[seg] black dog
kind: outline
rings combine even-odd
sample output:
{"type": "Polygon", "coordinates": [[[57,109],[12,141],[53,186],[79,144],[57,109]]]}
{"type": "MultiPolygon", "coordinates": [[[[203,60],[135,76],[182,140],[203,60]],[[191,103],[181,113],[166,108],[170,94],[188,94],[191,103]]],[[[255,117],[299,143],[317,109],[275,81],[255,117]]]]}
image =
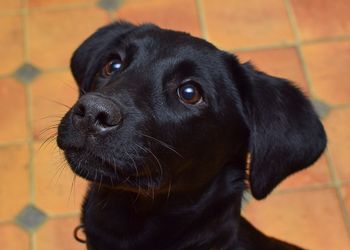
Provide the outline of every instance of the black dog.
{"type": "Polygon", "coordinates": [[[88,250],[185,250],[301,249],[287,243],[265,236],[240,216],[242,196],[248,179],[252,195],[257,199],[263,199],[287,176],[310,165],[320,156],[326,145],[326,138],[324,130],[310,103],[299,90],[286,80],[270,76],[256,70],[249,64],[240,64],[235,56],[217,49],[212,44],[184,33],[166,30],[150,24],[138,26],[123,22],[118,22],[100,29],[85,41],[74,54],[71,63],[71,68],[80,90],[80,99],[63,118],[58,130],[58,144],[74,172],[92,182],[83,207],[82,224],[86,232],[88,250]],[[251,160],[247,170],[247,157],[249,153],[251,160]]]}

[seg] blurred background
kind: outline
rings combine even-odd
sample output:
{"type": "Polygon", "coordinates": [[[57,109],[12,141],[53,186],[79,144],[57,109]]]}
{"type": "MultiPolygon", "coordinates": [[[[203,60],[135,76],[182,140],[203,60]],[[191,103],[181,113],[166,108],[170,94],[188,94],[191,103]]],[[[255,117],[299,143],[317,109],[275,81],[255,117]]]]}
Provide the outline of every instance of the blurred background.
{"type": "Polygon", "coordinates": [[[311,98],[321,117],[328,133],[329,143],[327,151],[312,168],[294,175],[284,182],[264,201],[249,200],[243,211],[244,215],[265,233],[295,243],[308,249],[342,250],[350,249],[350,111],[350,0],[128,0],[122,1],[106,0],[0,0],[0,250],[74,250],[86,248],[74,240],[72,234],[73,228],[79,224],[79,208],[87,185],[84,181],[73,177],[55,143],[56,128],[60,118],[77,97],[77,90],[68,67],[71,54],[78,45],[97,28],[114,20],[123,19],[137,23],[154,22],[162,27],[185,31],[208,40],[220,48],[237,54],[242,62],[250,60],[260,69],[274,75],[291,79],[311,98]]]}

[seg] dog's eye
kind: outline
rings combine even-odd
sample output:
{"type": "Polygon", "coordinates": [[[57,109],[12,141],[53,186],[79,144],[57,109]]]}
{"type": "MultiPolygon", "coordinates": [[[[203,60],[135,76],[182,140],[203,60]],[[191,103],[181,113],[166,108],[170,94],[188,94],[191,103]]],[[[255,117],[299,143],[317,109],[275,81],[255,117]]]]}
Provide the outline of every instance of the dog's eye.
{"type": "Polygon", "coordinates": [[[202,102],[203,99],[199,90],[196,83],[194,81],[190,80],[185,82],[177,89],[177,93],[181,101],[187,104],[197,104],[201,102],[202,102]]]}
{"type": "Polygon", "coordinates": [[[105,65],[102,71],[102,75],[106,77],[109,76],[110,76],[116,72],[119,72],[122,68],[123,65],[121,59],[117,58],[110,61],[105,65]]]}

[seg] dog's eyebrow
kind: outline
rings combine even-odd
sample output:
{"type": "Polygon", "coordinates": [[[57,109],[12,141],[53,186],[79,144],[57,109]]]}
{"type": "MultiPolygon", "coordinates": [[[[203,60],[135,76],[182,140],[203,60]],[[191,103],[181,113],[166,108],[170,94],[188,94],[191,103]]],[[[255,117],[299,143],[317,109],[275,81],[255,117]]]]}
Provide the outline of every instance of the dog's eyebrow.
{"type": "Polygon", "coordinates": [[[167,82],[174,78],[174,77],[178,79],[184,79],[192,76],[196,76],[199,75],[199,70],[197,65],[191,60],[181,60],[183,61],[176,62],[165,72],[163,78],[163,82],[167,82]]]}

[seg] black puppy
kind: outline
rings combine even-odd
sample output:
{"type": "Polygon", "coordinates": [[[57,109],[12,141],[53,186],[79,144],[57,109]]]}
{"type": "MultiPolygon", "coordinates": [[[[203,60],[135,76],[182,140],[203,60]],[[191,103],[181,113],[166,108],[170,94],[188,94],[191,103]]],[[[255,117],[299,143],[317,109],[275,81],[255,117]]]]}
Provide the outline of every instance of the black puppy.
{"type": "Polygon", "coordinates": [[[88,250],[194,250],[301,249],[287,243],[265,236],[240,216],[242,196],[248,179],[252,195],[257,199],[264,199],[277,184],[289,175],[310,165],[319,157],[327,144],[324,130],[310,103],[299,90],[286,80],[270,76],[256,70],[249,64],[240,64],[235,56],[217,49],[212,44],[184,33],[161,29],[151,24],[137,26],[123,22],[118,22],[100,29],[85,41],[74,54],[71,63],[71,69],[80,90],[80,98],[63,118],[58,130],[58,146],[64,151],[66,158],[74,172],[91,182],[82,211],[82,224],[86,232],[88,250]],[[251,158],[248,168],[246,163],[248,153],[251,158]]]}

